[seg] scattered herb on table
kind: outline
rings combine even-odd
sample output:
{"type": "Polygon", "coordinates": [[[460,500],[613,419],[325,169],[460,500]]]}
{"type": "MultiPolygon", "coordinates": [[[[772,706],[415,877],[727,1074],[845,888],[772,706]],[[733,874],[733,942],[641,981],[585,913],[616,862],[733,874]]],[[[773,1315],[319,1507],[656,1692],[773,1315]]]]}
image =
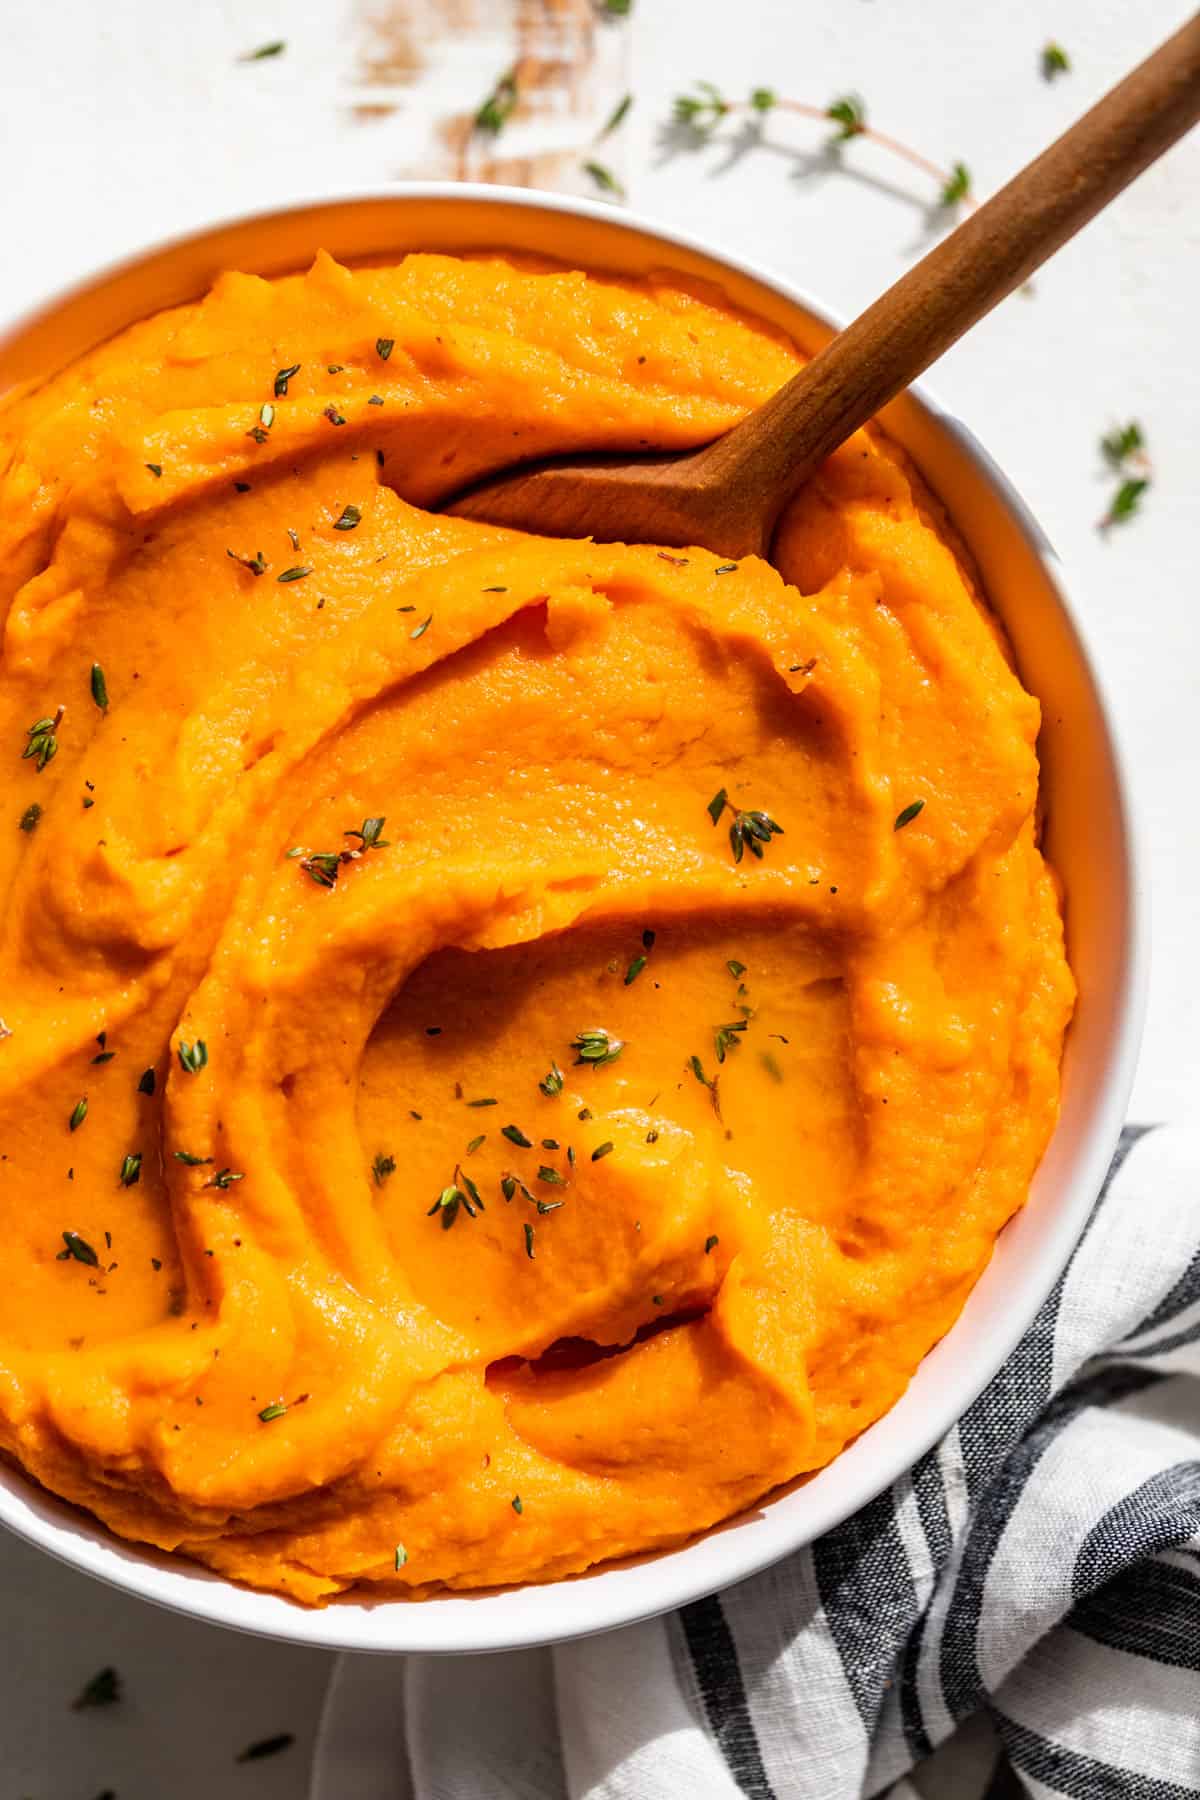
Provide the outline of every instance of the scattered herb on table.
{"type": "Polygon", "coordinates": [[[511,69],[498,79],[492,90],[478,108],[473,121],[475,130],[492,136],[498,135],[516,108],[519,100],[519,94],[515,71],[511,69]]]}
{"type": "Polygon", "coordinates": [[[1104,461],[1119,482],[1106,513],[1100,522],[1100,531],[1107,531],[1111,526],[1125,522],[1139,511],[1143,496],[1149,487],[1152,473],[1142,428],[1135,420],[1126,425],[1115,429],[1101,437],[1100,448],[1104,461]]]}
{"type": "Polygon", "coordinates": [[[1067,54],[1061,45],[1054,41],[1048,41],[1043,48],[1041,54],[1041,71],[1044,79],[1048,82],[1054,81],[1059,75],[1069,72],[1071,65],[1067,54]]]}
{"type": "Polygon", "coordinates": [[[613,110],[599,134],[599,140],[606,138],[618,129],[628,114],[633,104],[634,96],[630,93],[626,93],[613,110]]]}
{"type": "Polygon", "coordinates": [[[624,187],[610,168],[596,160],[589,160],[583,163],[584,172],[589,176],[597,188],[603,193],[610,194],[618,200],[626,197],[624,187]]]}
{"type": "Polygon", "coordinates": [[[247,63],[276,58],[286,50],[286,40],[276,40],[264,44],[242,55],[238,60],[247,63]]]}
{"type": "Polygon", "coordinates": [[[122,1683],[117,1671],[111,1666],[106,1666],[97,1672],[87,1683],[71,1703],[71,1709],[77,1711],[116,1704],[122,1699],[122,1683]]]}
{"type": "Polygon", "coordinates": [[[237,1755],[236,1762],[243,1763],[260,1760],[279,1754],[289,1748],[295,1742],[294,1733],[281,1733],[252,1744],[237,1755]]]}

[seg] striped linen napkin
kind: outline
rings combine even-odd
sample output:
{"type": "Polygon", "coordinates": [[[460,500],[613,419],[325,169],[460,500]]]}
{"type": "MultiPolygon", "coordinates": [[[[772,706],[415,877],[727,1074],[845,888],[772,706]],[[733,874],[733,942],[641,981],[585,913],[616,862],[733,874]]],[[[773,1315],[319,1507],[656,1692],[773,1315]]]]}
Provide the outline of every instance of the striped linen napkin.
{"type": "Polygon", "coordinates": [[[457,1659],[344,1657],[336,1670],[319,1739],[310,1800],[860,1800],[1004,1800],[1027,1795],[1092,1800],[1200,1800],[1200,1132],[1130,1127],[1072,1262],[1010,1360],[948,1436],[888,1492],[815,1544],[746,1583],[659,1620],[554,1649],[457,1659]]]}

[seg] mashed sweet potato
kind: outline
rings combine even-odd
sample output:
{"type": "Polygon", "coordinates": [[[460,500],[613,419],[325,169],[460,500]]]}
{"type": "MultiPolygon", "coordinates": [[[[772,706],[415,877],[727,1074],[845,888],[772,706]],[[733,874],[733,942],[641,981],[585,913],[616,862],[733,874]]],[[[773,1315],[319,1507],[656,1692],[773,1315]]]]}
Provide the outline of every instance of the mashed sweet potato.
{"type": "Polygon", "coordinates": [[[891,1404],[956,1315],[1026,1187],[1056,1118],[1061,1043],[1073,999],[1054,881],[1036,846],[1038,704],[1023,691],[944,520],[885,439],[862,433],[829,462],[784,520],[775,562],[524,537],[425,510],[474,474],[538,452],[705,442],[768,395],[798,362],[780,337],[672,278],[631,283],[483,258],[411,255],[397,267],[349,271],[322,255],[308,274],[273,282],[229,273],[202,302],[147,320],[0,412],[0,748],[9,760],[0,854],[5,903],[0,951],[0,1447],[39,1481],[132,1537],[312,1604],[353,1586],[396,1595],[553,1577],[692,1535],[831,1457],[891,1404]]]}

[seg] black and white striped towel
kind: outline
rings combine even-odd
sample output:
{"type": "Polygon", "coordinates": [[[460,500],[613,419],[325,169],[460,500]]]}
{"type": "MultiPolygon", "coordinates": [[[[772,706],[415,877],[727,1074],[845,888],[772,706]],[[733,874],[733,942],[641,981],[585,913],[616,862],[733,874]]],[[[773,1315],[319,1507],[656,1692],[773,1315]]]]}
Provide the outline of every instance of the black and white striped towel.
{"type": "Polygon", "coordinates": [[[1130,1127],[1075,1258],[1009,1362],[946,1438],[887,1493],[809,1549],[733,1589],[662,1619],[557,1649],[464,1659],[345,1657],[335,1674],[319,1744],[311,1800],[838,1800],[998,1800],[1027,1795],[1093,1800],[1200,1800],[1200,1134],[1130,1127]]]}

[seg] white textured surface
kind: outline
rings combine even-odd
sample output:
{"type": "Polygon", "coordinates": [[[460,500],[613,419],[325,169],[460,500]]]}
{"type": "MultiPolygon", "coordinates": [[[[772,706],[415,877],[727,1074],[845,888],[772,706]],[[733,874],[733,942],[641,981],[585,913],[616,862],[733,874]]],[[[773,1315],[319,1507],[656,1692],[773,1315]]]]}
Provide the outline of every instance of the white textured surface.
{"type": "MultiPolygon", "coordinates": [[[[1072,572],[1131,756],[1153,890],[1155,961],[1147,1039],[1133,1110],[1140,1119],[1183,1117],[1198,1088],[1200,1050],[1187,1003],[1197,992],[1200,865],[1194,713],[1200,664],[1200,407],[1195,325],[1200,309],[1200,137],[1172,152],[1038,277],[1033,297],[1015,297],[948,356],[932,377],[935,389],[973,428],[1026,495],[1072,572]],[[1133,415],[1145,425],[1157,474],[1142,517],[1105,541],[1094,529],[1108,493],[1095,448],[1102,429],[1133,415]]],[[[1072,0],[965,9],[959,0],[843,0],[824,14],[790,0],[635,0],[633,108],[619,153],[635,206],[788,274],[845,315],[867,302],[921,248],[927,228],[921,179],[867,144],[852,144],[839,173],[821,159],[819,126],[772,119],[765,146],[730,162],[726,149],[682,150],[662,128],[674,91],[705,75],[736,95],[761,82],[820,105],[849,88],[866,95],[874,121],[943,163],[962,157],[986,195],[1187,16],[1179,0],[1072,0]],[[1074,71],[1048,87],[1037,74],[1039,46],[1052,33],[1070,50],[1074,71]]],[[[0,12],[0,145],[6,254],[0,262],[0,318],[94,265],[215,216],[388,176],[407,153],[407,126],[367,129],[350,120],[352,7],[332,0],[46,1],[12,0],[0,12]],[[289,50],[276,61],[237,65],[240,52],[281,35],[289,50]]],[[[7,1539],[0,1542],[0,1590],[9,1646],[0,1720],[6,1791],[42,1800],[115,1788],[120,1800],[245,1794],[291,1800],[305,1791],[304,1741],[328,1671],[325,1657],[231,1638],[110,1594],[7,1539]],[[109,1659],[121,1665],[131,1697],[121,1712],[70,1715],[66,1702],[93,1670],[109,1659]],[[236,1769],[231,1758],[249,1739],[287,1728],[301,1740],[281,1758],[236,1769]]]]}

